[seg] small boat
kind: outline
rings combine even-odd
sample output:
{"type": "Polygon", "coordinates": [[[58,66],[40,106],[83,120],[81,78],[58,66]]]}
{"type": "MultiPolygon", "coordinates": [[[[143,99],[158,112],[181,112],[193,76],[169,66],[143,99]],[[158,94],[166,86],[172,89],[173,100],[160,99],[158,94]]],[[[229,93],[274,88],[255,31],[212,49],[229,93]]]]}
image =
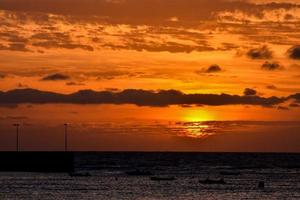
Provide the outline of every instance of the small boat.
{"type": "Polygon", "coordinates": [[[174,177],[151,177],[150,179],[153,181],[173,181],[177,179],[174,177]]]}
{"type": "Polygon", "coordinates": [[[199,180],[199,183],[204,184],[226,184],[226,183],[223,178],[216,180],[210,179],[208,178],[204,180],[199,180]]]}
{"type": "Polygon", "coordinates": [[[68,174],[72,177],[89,177],[92,175],[88,172],[71,172],[68,174]]]}
{"type": "Polygon", "coordinates": [[[150,171],[140,170],[132,170],[134,171],[129,171],[125,172],[127,175],[132,176],[148,176],[153,175],[150,171]]]}
{"type": "Polygon", "coordinates": [[[265,185],[264,181],[260,181],[258,184],[258,188],[262,189],[266,186],[265,185]]]}
{"type": "Polygon", "coordinates": [[[221,170],[220,175],[229,175],[236,176],[241,175],[241,172],[237,171],[222,171],[221,170]]]}

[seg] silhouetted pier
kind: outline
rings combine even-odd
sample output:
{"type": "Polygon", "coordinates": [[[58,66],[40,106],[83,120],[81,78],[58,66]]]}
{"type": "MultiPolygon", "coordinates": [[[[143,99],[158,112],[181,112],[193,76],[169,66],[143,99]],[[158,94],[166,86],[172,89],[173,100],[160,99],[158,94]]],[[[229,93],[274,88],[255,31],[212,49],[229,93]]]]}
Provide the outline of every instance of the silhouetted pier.
{"type": "Polygon", "coordinates": [[[0,152],[0,171],[10,171],[33,172],[68,172],[73,171],[74,165],[73,161],[74,157],[74,153],[70,152],[0,152]]]}

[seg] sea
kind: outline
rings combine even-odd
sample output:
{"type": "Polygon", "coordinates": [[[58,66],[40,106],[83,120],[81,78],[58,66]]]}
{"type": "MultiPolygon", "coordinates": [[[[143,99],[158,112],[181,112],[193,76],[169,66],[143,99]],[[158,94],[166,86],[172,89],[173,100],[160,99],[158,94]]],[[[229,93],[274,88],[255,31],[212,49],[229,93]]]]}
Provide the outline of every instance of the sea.
{"type": "Polygon", "coordinates": [[[83,200],[88,199],[92,200],[113,199],[120,200],[156,200],[161,199],[165,200],[174,199],[186,200],[201,199],[208,200],[225,199],[262,199],[271,200],[276,199],[280,200],[285,199],[300,199],[300,154],[284,153],[207,153],[143,152],[77,152],[74,156],[75,171],[79,173],[88,173],[92,176],[71,176],[67,173],[0,172],[0,200],[32,199],[51,200],[78,199],[83,200]],[[137,176],[127,174],[132,171],[152,172],[152,175],[137,176]],[[201,182],[207,180],[224,180],[225,184],[206,184],[201,182]],[[151,179],[151,177],[167,178],[174,177],[174,180],[157,181],[151,179]],[[258,187],[259,182],[263,182],[265,187],[258,187]]]}

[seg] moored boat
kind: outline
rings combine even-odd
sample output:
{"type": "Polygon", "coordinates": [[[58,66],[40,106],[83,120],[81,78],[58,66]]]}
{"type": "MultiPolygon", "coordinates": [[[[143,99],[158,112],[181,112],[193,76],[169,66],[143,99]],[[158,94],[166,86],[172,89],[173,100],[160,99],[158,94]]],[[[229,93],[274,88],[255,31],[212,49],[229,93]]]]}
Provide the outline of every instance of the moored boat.
{"type": "Polygon", "coordinates": [[[153,181],[173,181],[177,179],[174,177],[151,177],[150,179],[153,181]]]}
{"type": "Polygon", "coordinates": [[[217,180],[206,178],[208,179],[203,180],[199,180],[199,183],[204,184],[226,184],[226,183],[223,178],[217,180]]]}

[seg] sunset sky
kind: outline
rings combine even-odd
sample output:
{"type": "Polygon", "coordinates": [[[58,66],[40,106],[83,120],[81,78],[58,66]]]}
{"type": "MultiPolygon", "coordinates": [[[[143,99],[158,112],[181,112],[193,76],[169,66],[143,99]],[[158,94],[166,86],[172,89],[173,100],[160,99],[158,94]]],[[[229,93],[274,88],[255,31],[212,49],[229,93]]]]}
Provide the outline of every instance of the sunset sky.
{"type": "Polygon", "coordinates": [[[14,150],[15,130],[12,123],[20,123],[21,150],[63,150],[63,123],[69,123],[70,145],[72,150],[133,151],[257,151],[300,152],[300,2],[296,0],[152,0],[0,0],[0,150],[14,150]]]}

